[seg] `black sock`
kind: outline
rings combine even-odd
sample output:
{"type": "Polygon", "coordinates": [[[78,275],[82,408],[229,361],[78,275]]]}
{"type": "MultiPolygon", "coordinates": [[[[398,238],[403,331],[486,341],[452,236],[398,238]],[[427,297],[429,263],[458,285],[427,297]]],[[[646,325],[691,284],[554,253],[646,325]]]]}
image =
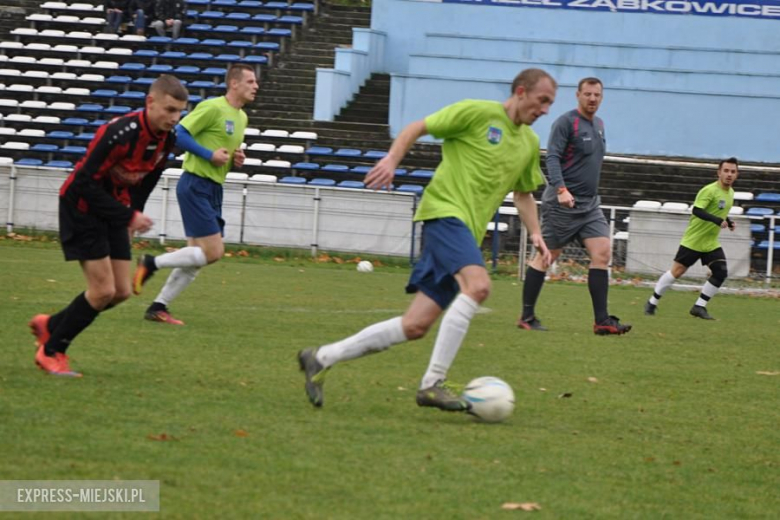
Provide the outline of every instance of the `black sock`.
{"type": "Polygon", "coordinates": [[[165,304],[158,302],[155,301],[148,307],[147,312],[167,311],[167,307],[165,304]]]}
{"type": "Polygon", "coordinates": [[[608,290],[609,284],[608,271],[605,269],[599,269],[589,268],[588,283],[589,291],[591,296],[594,314],[595,323],[601,323],[610,317],[607,308],[608,290]]]}
{"type": "Polygon", "coordinates": [[[84,293],[81,293],[73,300],[67,308],[59,313],[65,315],[58,318],[58,322],[57,327],[52,329],[50,339],[45,348],[47,354],[56,352],[65,353],[72,340],[87,327],[91,324],[100,312],[92,307],[87,300],[84,293]]]}
{"type": "Polygon", "coordinates": [[[50,316],[47,324],[47,328],[50,334],[53,333],[62,322],[65,317],[70,306],[64,308],[56,314],[50,316]]]}
{"type": "Polygon", "coordinates": [[[523,302],[522,319],[525,320],[534,317],[536,303],[543,286],[545,280],[546,272],[537,270],[529,266],[527,269],[523,289],[523,302]]]}

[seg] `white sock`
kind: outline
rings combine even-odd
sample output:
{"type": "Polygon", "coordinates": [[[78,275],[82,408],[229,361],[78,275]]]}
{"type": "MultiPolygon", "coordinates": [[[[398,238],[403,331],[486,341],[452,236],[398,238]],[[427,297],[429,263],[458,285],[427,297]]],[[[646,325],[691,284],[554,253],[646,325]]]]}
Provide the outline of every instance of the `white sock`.
{"type": "Polygon", "coordinates": [[[331,366],[338,362],[354,359],[365,355],[382,351],[393,345],[407,340],[402,328],[402,319],[400,316],[368,326],[356,334],[340,341],[320,347],[316,353],[316,359],[326,368],[331,366]]]}
{"type": "Polygon", "coordinates": [[[182,268],[175,268],[170,274],[159,294],[154,301],[163,304],[167,306],[172,301],[188,286],[193,282],[200,269],[199,267],[186,267],[182,268]]]}
{"type": "Polygon", "coordinates": [[[659,279],[654,289],[654,294],[650,297],[649,302],[653,305],[658,305],[660,297],[665,293],[668,288],[672,286],[676,279],[672,274],[671,271],[666,271],[659,279]]]}
{"type": "Polygon", "coordinates": [[[194,267],[201,267],[207,265],[207,260],[205,254],[201,248],[196,246],[185,247],[173,252],[163,254],[155,257],[155,264],[157,268],[194,267]]]}
{"type": "Polygon", "coordinates": [[[707,281],[704,285],[702,289],[701,293],[695,304],[695,305],[705,307],[710,299],[719,292],[719,288],[707,281]]]}
{"type": "Polygon", "coordinates": [[[422,379],[420,388],[428,388],[440,380],[446,379],[447,373],[466,335],[471,320],[480,305],[470,297],[461,293],[454,301],[446,312],[439,329],[427,371],[422,379]]]}

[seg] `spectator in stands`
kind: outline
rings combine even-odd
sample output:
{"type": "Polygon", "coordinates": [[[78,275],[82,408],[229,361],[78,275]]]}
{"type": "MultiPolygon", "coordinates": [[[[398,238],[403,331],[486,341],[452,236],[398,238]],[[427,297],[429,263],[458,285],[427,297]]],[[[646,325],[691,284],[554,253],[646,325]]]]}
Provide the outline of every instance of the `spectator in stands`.
{"type": "Polygon", "coordinates": [[[177,39],[181,36],[183,24],[186,17],[186,3],[182,0],[154,0],[154,21],[151,22],[150,26],[155,29],[159,36],[166,36],[166,30],[171,30],[173,39],[177,39]]]}
{"type": "Polygon", "coordinates": [[[219,260],[224,252],[223,236],[225,222],[222,217],[223,184],[231,167],[241,168],[246,157],[241,147],[248,118],[242,107],[254,100],[259,86],[253,68],[245,64],[233,64],[226,75],[227,94],[200,102],[192,112],[185,117],[177,128],[177,145],[187,152],[183,164],[184,171],[177,185],[177,195],[187,240],[187,247],[158,256],[144,255],[140,256],[134,279],[134,293],[140,294],[143,284],[160,268],[174,268],[158,296],[145,313],[144,319],[178,325],[184,324],[170,315],[168,306],[195,278],[201,268],[219,260]]]}
{"type": "Polygon", "coordinates": [[[87,290],[78,295],[69,305],[54,315],[37,314],[29,323],[37,342],[36,364],[51,375],[77,377],[81,375],[70,368],[66,352],[72,342],[101,312],[121,303],[131,295],[130,265],[131,255],[130,232],[147,232],[152,226],[152,220],[142,212],[146,201],[160,177],[175,142],[174,129],[189,98],[186,88],[173,76],[162,75],[150,87],[144,109],[115,119],[99,128],[84,155],[61,187],[59,202],[59,230],[62,249],[66,260],[78,260],[87,283],[87,290]]]}
{"type": "Polygon", "coordinates": [[[141,35],[145,35],[146,22],[147,18],[151,18],[154,13],[154,8],[155,0],[130,0],[129,5],[129,10],[130,16],[134,21],[136,34],[141,35]]]}
{"type": "MultiPolygon", "coordinates": [[[[619,319],[608,312],[608,291],[609,285],[608,266],[611,254],[610,229],[600,205],[601,201],[598,192],[601,169],[606,147],[604,123],[596,114],[602,101],[603,85],[599,79],[590,77],[580,80],[576,94],[578,107],[562,115],[554,122],[549,136],[546,161],[548,184],[543,193],[541,209],[544,240],[550,248],[553,262],[557,259],[566,245],[577,238],[582,241],[590,258],[588,285],[594,313],[593,332],[600,335],[623,334],[631,331],[631,325],[620,323],[619,319]]],[[[537,253],[527,268],[523,291],[523,308],[516,324],[520,329],[546,331],[535,314],[535,304],[542,289],[549,264],[537,253]]]]}
{"type": "Polygon", "coordinates": [[[124,14],[128,7],[128,0],[106,0],[105,4],[106,20],[107,23],[106,28],[106,32],[116,34],[120,32],[120,27],[123,20],[124,14]]]}
{"type": "Polygon", "coordinates": [[[733,184],[738,176],[738,160],[733,157],[720,162],[717,174],[718,180],[703,187],[698,193],[694,202],[691,217],[670,270],[664,273],[657,282],[653,294],[646,303],[644,309],[646,315],[655,315],[658,304],[665,291],[695,263],[699,261],[710,269],[711,275],[703,287],[698,299],[688,313],[692,316],[707,320],[713,320],[706,307],[711,298],[716,295],[727,277],[728,272],[725,254],[719,242],[719,235],[722,229],[736,230],[735,223],[727,217],[733,204],[734,196],[733,184]]]}
{"type": "Polygon", "coordinates": [[[422,120],[410,124],[398,135],[386,156],[366,176],[366,185],[371,188],[391,187],[396,168],[417,139],[427,134],[444,139],[442,150],[443,159],[425,190],[414,220],[423,222],[423,249],[405,290],[415,295],[405,314],[370,326],[345,340],[299,352],[299,364],[305,375],[305,389],[311,403],[317,407],[323,405],[323,384],[326,371],[335,364],[385,350],[394,344],[423,337],[444,312],[428,367],[416,396],[417,405],[459,412],[469,411],[470,405],[445,382],[448,371],[468,330],[471,320],[490,292],[490,279],[479,247],[490,221],[509,191],[514,191],[514,202],[540,256],[549,259],[549,253],[541,234],[533,193],[543,182],[540,166],[539,138],[529,126],[539,117],[547,113],[555,98],[557,86],[553,78],[540,69],[529,69],[520,73],[511,84],[511,96],[505,101],[465,100],[446,107],[422,120]]]}

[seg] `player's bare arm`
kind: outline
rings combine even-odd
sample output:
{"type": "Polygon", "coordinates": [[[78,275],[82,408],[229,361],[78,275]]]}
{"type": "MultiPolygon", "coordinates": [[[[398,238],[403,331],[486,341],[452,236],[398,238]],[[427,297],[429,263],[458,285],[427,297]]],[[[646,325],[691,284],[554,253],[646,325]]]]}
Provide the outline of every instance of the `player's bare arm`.
{"type": "Polygon", "coordinates": [[[394,177],[396,168],[417,140],[428,133],[424,120],[420,120],[412,123],[405,127],[395,140],[392,145],[387,155],[376,164],[367,175],[366,180],[367,187],[371,189],[392,188],[392,181],[394,177]]]}

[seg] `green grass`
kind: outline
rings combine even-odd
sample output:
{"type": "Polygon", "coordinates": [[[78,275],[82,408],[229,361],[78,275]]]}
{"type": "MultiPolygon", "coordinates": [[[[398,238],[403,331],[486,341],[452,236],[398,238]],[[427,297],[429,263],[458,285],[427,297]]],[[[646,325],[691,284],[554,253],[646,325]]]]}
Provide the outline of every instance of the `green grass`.
{"type": "Polygon", "coordinates": [[[686,314],[696,295],[670,290],[654,318],[641,315],[648,289],[613,287],[610,293],[611,310],[636,328],[626,337],[597,337],[592,334],[589,296],[583,284],[549,283],[537,309],[550,333],[529,333],[513,328],[522,290],[511,277],[496,278],[487,313],[477,315],[449,377],[459,383],[484,374],[501,377],[513,386],[519,403],[513,416],[505,423],[487,426],[464,416],[417,408],[413,393],[428,362],[433,336],[336,367],[328,374],[325,408],[314,411],[306,400],[294,355],[299,349],[339,339],[375,321],[402,313],[410,298],[402,293],[408,270],[394,265],[361,275],[350,265],[326,267],[301,259],[228,258],[206,269],[173,308],[187,326],[179,328],[142,321],[142,313],[165,279],[153,277],[145,293],[104,314],[72,345],[73,366],[84,372],[83,380],[65,380],[43,375],[33,364],[34,346],[25,322],[35,313],[58,311],[84,287],[76,264],[64,262],[55,244],[21,244],[0,241],[0,337],[2,368],[0,379],[0,470],[1,479],[153,479],[161,481],[161,516],[168,518],[507,519],[529,513],[501,511],[503,502],[537,502],[542,508],[535,518],[776,518],[780,507],[779,377],[755,373],[779,371],[780,316],[776,300],[719,294],[709,306],[717,322],[697,321],[686,314]],[[150,440],[165,433],[172,441],[150,440]]]}

